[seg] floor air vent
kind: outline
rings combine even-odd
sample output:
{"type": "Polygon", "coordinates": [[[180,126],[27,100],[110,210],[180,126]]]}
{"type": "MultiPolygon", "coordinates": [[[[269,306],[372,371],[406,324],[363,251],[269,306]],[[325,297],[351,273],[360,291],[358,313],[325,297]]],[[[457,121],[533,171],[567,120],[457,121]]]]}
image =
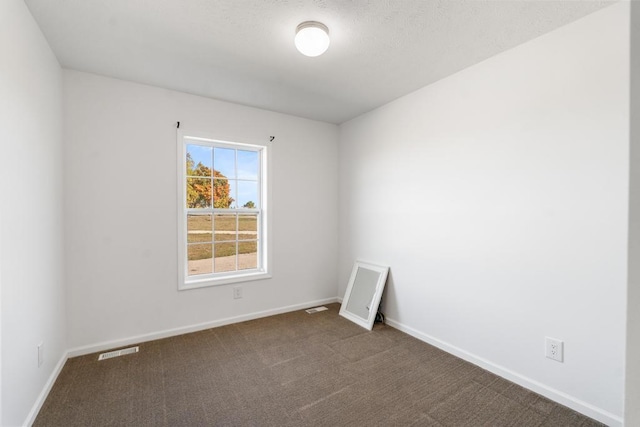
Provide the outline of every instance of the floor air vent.
{"type": "Polygon", "coordinates": [[[99,361],[112,358],[130,354],[136,353],[139,351],[139,347],[137,346],[135,347],[134,347],[118,350],[108,352],[101,354],[100,354],[98,359],[99,361]]]}
{"type": "Polygon", "coordinates": [[[318,307],[312,308],[305,310],[307,313],[311,314],[319,312],[328,310],[329,309],[324,306],[320,306],[318,307]]]}

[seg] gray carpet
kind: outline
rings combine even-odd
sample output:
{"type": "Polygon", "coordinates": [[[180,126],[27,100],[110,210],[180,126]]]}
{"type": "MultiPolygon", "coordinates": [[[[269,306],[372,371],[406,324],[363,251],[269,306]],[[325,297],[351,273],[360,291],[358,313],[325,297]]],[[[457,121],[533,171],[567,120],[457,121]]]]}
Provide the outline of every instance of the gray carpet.
{"type": "Polygon", "coordinates": [[[139,353],[98,362],[96,354],[69,359],[36,419],[35,426],[395,426],[597,426],[601,424],[390,327],[379,324],[370,332],[340,317],[338,304],[331,304],[328,311],[312,314],[299,311],[141,344],[139,353]]]}

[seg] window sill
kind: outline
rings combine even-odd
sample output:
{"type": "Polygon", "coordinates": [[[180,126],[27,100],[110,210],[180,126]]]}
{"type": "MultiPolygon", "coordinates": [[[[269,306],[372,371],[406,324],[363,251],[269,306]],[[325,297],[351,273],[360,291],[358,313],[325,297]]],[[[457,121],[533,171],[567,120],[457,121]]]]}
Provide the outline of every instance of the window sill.
{"type": "Polygon", "coordinates": [[[261,271],[260,271],[217,278],[208,277],[200,279],[191,279],[180,284],[178,288],[179,291],[202,288],[207,287],[218,286],[236,283],[268,279],[272,277],[269,273],[261,271]]]}

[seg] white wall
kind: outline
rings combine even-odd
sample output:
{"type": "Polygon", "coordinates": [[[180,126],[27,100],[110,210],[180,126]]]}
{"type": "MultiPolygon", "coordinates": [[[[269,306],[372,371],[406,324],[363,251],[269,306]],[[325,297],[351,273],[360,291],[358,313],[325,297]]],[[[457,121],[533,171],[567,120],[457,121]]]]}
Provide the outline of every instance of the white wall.
{"type": "Polygon", "coordinates": [[[627,323],[626,385],[625,400],[625,422],[627,426],[633,426],[640,425],[640,5],[636,2],[631,2],[631,53],[631,62],[630,69],[631,83],[630,132],[631,154],[629,241],[629,278],[628,282],[627,323]]]}
{"type": "Polygon", "coordinates": [[[71,348],[87,346],[92,349],[104,342],[125,340],[141,335],[149,337],[171,329],[219,321],[336,297],[337,275],[337,126],[79,72],[64,70],[65,188],[69,339],[71,348]],[[243,283],[243,299],[233,300],[231,285],[177,292],[176,121],[181,121],[181,129],[205,132],[224,138],[246,142],[266,142],[271,134],[277,138],[269,147],[272,170],[272,206],[273,279],[243,283]]]}
{"type": "Polygon", "coordinates": [[[618,4],[480,63],[340,126],[340,231],[339,296],[343,295],[354,258],[391,265],[384,308],[390,323],[596,418],[617,425],[623,416],[629,138],[629,4],[618,4]],[[554,337],[565,341],[565,363],[544,358],[544,336],[554,337]]]}
{"type": "Polygon", "coordinates": [[[0,4],[0,159],[0,256],[2,293],[1,312],[2,355],[1,359],[2,417],[0,423],[4,426],[22,425],[26,421],[32,408],[66,351],[65,293],[63,280],[62,187],[62,121],[61,68],[22,0],[3,0],[0,4]],[[45,364],[38,368],[37,344],[44,342],[45,364]]]}

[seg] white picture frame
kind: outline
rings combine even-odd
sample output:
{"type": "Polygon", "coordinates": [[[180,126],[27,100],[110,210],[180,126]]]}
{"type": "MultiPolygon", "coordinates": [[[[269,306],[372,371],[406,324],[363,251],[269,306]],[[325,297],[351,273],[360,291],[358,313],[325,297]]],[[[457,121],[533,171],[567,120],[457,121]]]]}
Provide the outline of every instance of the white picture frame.
{"type": "Polygon", "coordinates": [[[342,303],[339,314],[349,320],[369,330],[373,329],[378,307],[380,303],[388,275],[389,267],[358,260],[356,260],[352,271],[342,303]]]}

